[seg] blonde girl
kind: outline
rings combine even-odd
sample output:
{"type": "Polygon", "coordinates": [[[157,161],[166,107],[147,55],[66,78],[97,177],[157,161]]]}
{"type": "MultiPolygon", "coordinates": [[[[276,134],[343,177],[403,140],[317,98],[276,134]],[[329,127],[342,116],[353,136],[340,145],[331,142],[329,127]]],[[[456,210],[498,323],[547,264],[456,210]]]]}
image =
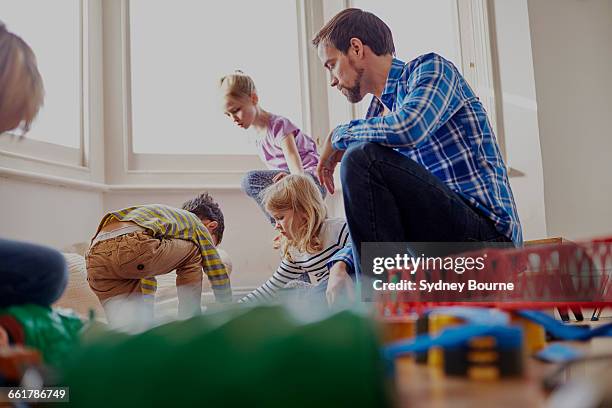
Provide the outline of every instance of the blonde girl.
{"type": "Polygon", "coordinates": [[[268,301],[274,299],[278,290],[283,288],[289,283],[296,280],[308,282],[318,290],[326,289],[328,303],[333,303],[342,290],[347,290],[349,296],[353,296],[353,284],[348,271],[353,269],[351,261],[347,259],[346,252],[350,250],[350,242],[347,224],[343,219],[327,217],[326,209],[319,189],[310,176],[303,175],[288,175],[266,189],[261,196],[265,210],[275,219],[275,227],[281,235],[280,244],[282,260],[275,273],[260,287],[241,299],[241,302],[256,301],[268,301]]]}
{"type": "MultiPolygon", "coordinates": [[[[264,189],[288,174],[307,174],[318,184],[315,176],[319,157],[314,140],[302,131],[287,118],[264,110],[259,103],[259,97],[253,79],[240,71],[237,71],[220,79],[220,85],[224,113],[239,127],[246,129],[254,129],[257,135],[256,144],[259,156],[269,170],[258,170],[247,172],[242,181],[242,187],[246,194],[255,200],[265,214],[261,198],[261,193],[264,189]]],[[[321,193],[325,195],[325,189],[319,186],[321,193]]]]}

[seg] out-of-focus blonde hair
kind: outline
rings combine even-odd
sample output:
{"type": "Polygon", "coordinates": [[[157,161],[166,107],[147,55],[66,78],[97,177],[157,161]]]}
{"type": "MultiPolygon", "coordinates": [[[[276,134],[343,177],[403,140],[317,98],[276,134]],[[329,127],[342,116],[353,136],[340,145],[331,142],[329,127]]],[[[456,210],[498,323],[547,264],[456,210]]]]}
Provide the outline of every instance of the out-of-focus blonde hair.
{"type": "Polygon", "coordinates": [[[226,75],[220,79],[219,86],[225,97],[227,95],[239,99],[246,97],[249,98],[254,94],[258,94],[253,79],[238,69],[234,73],[226,75]]]}
{"type": "Polygon", "coordinates": [[[37,67],[36,58],[28,44],[18,36],[8,31],[4,24],[0,21],[0,133],[16,128],[23,122],[25,132],[29,129],[43,102],[44,96],[43,82],[37,67]]]}
{"type": "Polygon", "coordinates": [[[287,175],[282,179],[264,190],[262,200],[264,205],[268,212],[294,210],[294,221],[299,214],[303,215],[306,221],[300,226],[290,225],[292,240],[284,236],[281,237],[281,253],[290,260],[289,248],[294,248],[301,252],[314,253],[323,250],[319,235],[323,223],[327,215],[326,208],[321,193],[310,176],[302,175],[287,175]]]}

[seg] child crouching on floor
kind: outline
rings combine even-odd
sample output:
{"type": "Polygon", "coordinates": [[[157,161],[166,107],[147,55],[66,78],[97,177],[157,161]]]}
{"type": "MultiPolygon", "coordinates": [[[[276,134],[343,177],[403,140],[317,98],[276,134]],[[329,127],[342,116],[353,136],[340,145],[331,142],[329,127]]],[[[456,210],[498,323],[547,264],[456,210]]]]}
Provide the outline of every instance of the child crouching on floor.
{"type": "Polygon", "coordinates": [[[265,301],[273,300],[281,288],[298,286],[295,281],[307,282],[317,292],[326,293],[328,303],[332,304],[344,290],[350,298],[354,296],[352,279],[347,272],[353,269],[351,258],[344,255],[350,247],[349,231],[345,220],[338,218],[328,218],[324,202],[318,187],[308,175],[288,175],[263,191],[262,200],[266,210],[275,220],[275,227],[281,234],[280,246],[282,257],[281,263],[275,273],[261,286],[243,298],[238,302],[265,301]]]}
{"type": "Polygon", "coordinates": [[[110,305],[113,299],[120,299],[141,304],[147,316],[152,318],[154,305],[150,298],[154,295],[156,286],[155,276],[168,273],[176,269],[176,280],[179,318],[201,313],[202,273],[206,273],[217,301],[230,303],[232,294],[228,273],[215,247],[222,240],[224,229],[224,217],[217,203],[206,193],[183,204],[183,209],[157,204],[135,206],[108,213],[102,219],[86,256],[87,271],[89,285],[104,307],[110,324],[126,319],[122,308],[110,305]]]}

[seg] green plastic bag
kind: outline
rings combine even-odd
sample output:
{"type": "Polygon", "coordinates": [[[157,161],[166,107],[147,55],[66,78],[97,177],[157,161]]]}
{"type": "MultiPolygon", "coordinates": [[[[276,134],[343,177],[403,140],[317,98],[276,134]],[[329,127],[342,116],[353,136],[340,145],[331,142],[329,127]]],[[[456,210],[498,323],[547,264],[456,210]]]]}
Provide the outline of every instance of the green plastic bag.
{"type": "Polygon", "coordinates": [[[59,367],[75,349],[79,342],[80,331],[83,327],[83,323],[79,317],[68,310],[57,309],[30,304],[9,307],[5,309],[0,309],[0,314],[8,314],[14,317],[23,327],[26,345],[36,349],[42,353],[44,361],[51,366],[59,367]]]}
{"type": "Polygon", "coordinates": [[[92,407],[143,406],[151,407],[186,406],[224,407],[235,406],[298,407],[389,406],[387,386],[377,338],[373,324],[368,318],[346,311],[315,322],[303,323],[280,306],[262,306],[252,309],[231,310],[167,324],[137,335],[130,335],[111,332],[104,336],[97,335],[76,354],[64,372],[62,386],[69,386],[71,405],[92,407]]]}

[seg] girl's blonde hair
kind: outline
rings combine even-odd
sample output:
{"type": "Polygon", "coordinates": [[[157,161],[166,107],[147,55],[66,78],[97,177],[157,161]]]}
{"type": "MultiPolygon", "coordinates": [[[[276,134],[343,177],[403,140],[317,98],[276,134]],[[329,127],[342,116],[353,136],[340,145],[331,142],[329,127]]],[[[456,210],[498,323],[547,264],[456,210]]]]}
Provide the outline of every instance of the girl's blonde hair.
{"type": "Polygon", "coordinates": [[[253,79],[239,70],[237,70],[233,73],[225,76],[220,79],[219,85],[224,94],[237,98],[250,97],[257,92],[253,79]]]}
{"type": "Polygon", "coordinates": [[[22,121],[24,125],[24,130],[27,131],[38,112],[44,98],[44,91],[42,79],[38,70],[35,56],[29,45],[18,36],[8,31],[4,24],[0,21],[0,133],[16,128],[22,121]]]}
{"type": "Polygon", "coordinates": [[[319,238],[319,234],[323,223],[327,216],[326,209],[321,193],[310,176],[302,175],[287,175],[282,179],[264,190],[262,200],[264,205],[268,212],[293,210],[295,215],[302,214],[306,221],[299,226],[290,225],[292,240],[284,236],[281,237],[281,254],[291,260],[289,249],[294,248],[301,252],[314,253],[322,250],[322,244],[319,238]]]}

